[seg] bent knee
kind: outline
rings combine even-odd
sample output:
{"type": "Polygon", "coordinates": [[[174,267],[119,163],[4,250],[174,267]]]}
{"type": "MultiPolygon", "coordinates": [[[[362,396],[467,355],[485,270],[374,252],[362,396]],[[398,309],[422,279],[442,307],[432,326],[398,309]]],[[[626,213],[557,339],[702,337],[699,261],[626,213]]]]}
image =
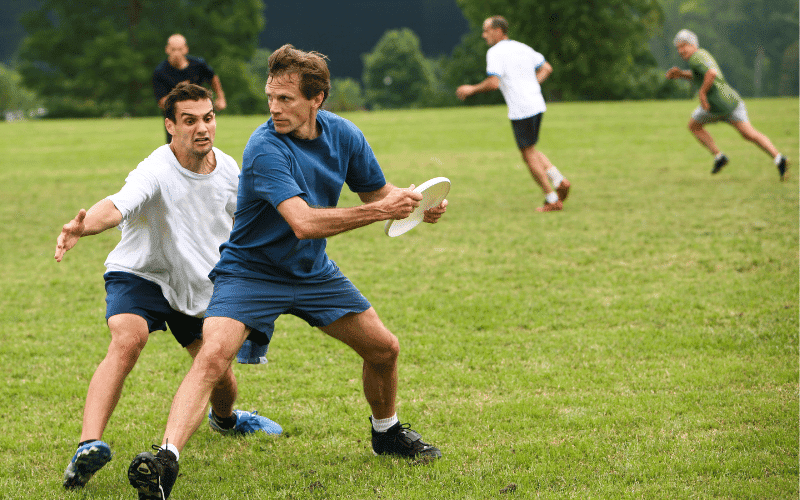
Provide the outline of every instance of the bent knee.
{"type": "Polygon", "coordinates": [[[111,358],[122,364],[129,372],[136,363],[147,342],[147,336],[130,335],[124,336],[113,336],[106,357],[111,358]]]}
{"type": "Polygon", "coordinates": [[[367,359],[371,363],[383,365],[387,365],[396,363],[400,352],[399,340],[394,334],[388,333],[388,334],[383,341],[372,349],[367,359]]]}
{"type": "Polygon", "coordinates": [[[194,360],[193,367],[207,373],[211,378],[218,379],[223,376],[231,364],[236,353],[231,354],[229,348],[220,344],[210,343],[205,343],[194,360]]]}

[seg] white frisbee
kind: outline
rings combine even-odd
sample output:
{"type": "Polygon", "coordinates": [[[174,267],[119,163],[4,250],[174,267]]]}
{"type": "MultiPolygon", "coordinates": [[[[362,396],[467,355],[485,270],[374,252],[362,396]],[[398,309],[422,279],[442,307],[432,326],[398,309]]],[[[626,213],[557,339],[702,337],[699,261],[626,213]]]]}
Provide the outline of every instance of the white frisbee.
{"type": "Polygon", "coordinates": [[[394,237],[402,235],[417,226],[424,218],[424,212],[430,208],[438,206],[445,198],[449,192],[451,183],[450,180],[444,177],[437,177],[427,181],[416,187],[413,191],[423,195],[420,205],[407,217],[403,219],[392,219],[387,221],[384,229],[386,234],[390,237],[394,237]]]}

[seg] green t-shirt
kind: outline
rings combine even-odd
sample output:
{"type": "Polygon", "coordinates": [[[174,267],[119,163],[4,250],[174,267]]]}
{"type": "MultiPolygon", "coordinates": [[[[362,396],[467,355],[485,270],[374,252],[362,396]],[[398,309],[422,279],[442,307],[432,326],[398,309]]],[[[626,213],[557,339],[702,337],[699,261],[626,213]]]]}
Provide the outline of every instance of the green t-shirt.
{"type": "Polygon", "coordinates": [[[714,69],[717,73],[713,83],[707,94],[711,113],[720,114],[726,114],[730,113],[738,106],[741,101],[741,97],[725,80],[721,70],[713,57],[710,53],[703,49],[698,49],[688,58],[688,63],[693,75],[693,81],[700,87],[703,83],[705,75],[710,69],[714,69]]]}

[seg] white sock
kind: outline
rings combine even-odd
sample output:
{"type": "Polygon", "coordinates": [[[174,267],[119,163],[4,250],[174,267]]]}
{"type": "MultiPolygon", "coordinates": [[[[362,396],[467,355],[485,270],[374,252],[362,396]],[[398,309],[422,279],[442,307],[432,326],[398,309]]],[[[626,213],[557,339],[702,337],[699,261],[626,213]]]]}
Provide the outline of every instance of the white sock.
{"type": "Polygon", "coordinates": [[[556,188],[559,187],[564,178],[558,169],[554,166],[551,166],[546,172],[551,181],[556,188]]]}
{"type": "Polygon", "coordinates": [[[166,443],[168,444],[162,444],[161,449],[164,449],[173,453],[175,456],[176,461],[178,461],[179,457],[179,452],[177,448],[172,444],[166,443]]]}
{"type": "Polygon", "coordinates": [[[546,195],[546,203],[551,204],[555,203],[560,200],[558,196],[555,192],[551,192],[546,195]]]}
{"type": "Polygon", "coordinates": [[[774,157],[774,162],[776,166],[780,164],[781,160],[783,159],[783,155],[779,153],[779,154],[774,157]]]}
{"type": "Polygon", "coordinates": [[[376,419],[373,415],[372,419],[372,423],[373,429],[377,432],[385,432],[394,425],[399,422],[397,415],[396,414],[391,417],[384,419],[376,419]]]}
{"type": "Polygon", "coordinates": [[[721,152],[716,155],[715,156],[715,160],[718,160],[724,156],[724,154],[725,153],[721,152]]]}

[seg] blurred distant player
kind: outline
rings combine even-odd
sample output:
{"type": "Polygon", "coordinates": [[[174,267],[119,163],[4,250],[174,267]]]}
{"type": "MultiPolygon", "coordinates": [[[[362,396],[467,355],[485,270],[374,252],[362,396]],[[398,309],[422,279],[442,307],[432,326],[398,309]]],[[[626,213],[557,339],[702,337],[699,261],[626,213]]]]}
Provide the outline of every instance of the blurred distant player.
{"type": "MultiPolygon", "coordinates": [[[[179,84],[166,99],[166,126],[174,136],[170,144],[159,147],[130,173],[121,191],[98,202],[87,211],[82,209],[72,221],[64,225],[57,241],[55,259],[60,262],[79,239],[119,226],[122,232],[121,240],[105,261],[106,319],[112,337],[106,356],[97,368],[90,382],[86,399],[80,443],[64,474],[64,488],[81,488],[113,457],[109,445],[101,440],[106,426],[120,398],[126,377],[134,367],[152,332],[169,328],[176,340],[195,358],[200,349],[203,318],[213,287],[207,275],[219,258],[219,245],[226,240],[232,227],[237,195],[239,168],[234,159],[213,147],[216,125],[210,92],[205,88],[190,84],[179,84]]],[[[237,382],[229,366],[212,390],[209,423],[215,431],[241,434],[259,431],[279,435],[281,427],[258,414],[232,409],[237,393],[237,382]]]]}
{"type": "Polygon", "coordinates": [[[785,179],[789,161],[775,147],[767,136],[758,131],[750,124],[745,103],[739,95],[726,81],[717,63],[710,53],[699,48],[697,34],[685,29],[678,32],[673,42],[680,56],[689,63],[690,70],[682,70],[673,66],[665,76],[670,79],[682,78],[693,82],[699,86],[698,96],[701,104],[693,113],[688,125],[689,129],[696,137],[715,157],[712,174],[719,173],[729,160],[727,156],[719,150],[710,134],[703,128],[706,124],[722,121],[728,122],[747,140],[753,142],[773,158],[781,179],[785,179]]]}
{"type": "Polygon", "coordinates": [[[570,183],[548,159],[543,153],[534,147],[538,141],[542,118],[546,108],[545,102],[541,92],[541,83],[549,77],[553,70],[552,66],[545,60],[544,56],[525,44],[509,39],[507,35],[508,21],[501,16],[494,16],[484,21],[482,36],[490,47],[487,53],[487,78],[479,84],[459,86],[456,92],[459,99],[463,100],[475,94],[500,89],[508,107],[508,116],[511,121],[517,144],[534,179],[539,185],[546,196],[544,206],[536,208],[538,212],[558,211],[563,209],[563,203],[569,194],[570,183]]]}
{"type": "MultiPolygon", "coordinates": [[[[174,34],[168,38],[165,50],[167,58],[156,67],[152,79],[154,94],[160,108],[164,111],[166,98],[172,89],[182,82],[192,83],[198,85],[210,84],[216,96],[214,107],[216,111],[224,110],[227,106],[224,92],[219,78],[211,67],[201,58],[188,55],[189,50],[186,39],[181,34],[174,34]]],[[[171,139],[170,132],[166,132],[166,142],[169,143],[171,139]]]]}

